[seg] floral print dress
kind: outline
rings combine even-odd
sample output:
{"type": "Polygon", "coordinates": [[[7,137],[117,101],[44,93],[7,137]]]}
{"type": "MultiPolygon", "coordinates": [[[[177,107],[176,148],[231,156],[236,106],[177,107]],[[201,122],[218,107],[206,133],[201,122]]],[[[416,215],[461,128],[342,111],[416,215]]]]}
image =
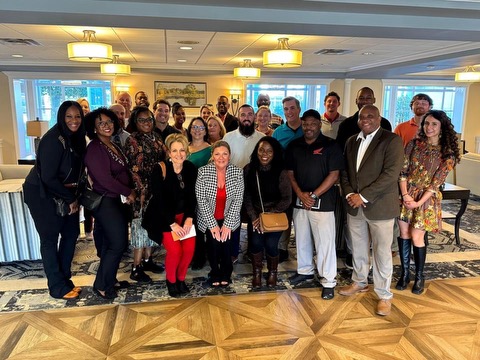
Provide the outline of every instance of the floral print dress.
{"type": "MultiPolygon", "coordinates": [[[[142,211],[145,211],[149,200],[151,196],[151,186],[150,182],[151,174],[155,165],[159,162],[165,160],[165,154],[164,145],[159,134],[155,132],[146,133],[134,132],[127,139],[125,143],[125,152],[134,183],[137,198],[133,204],[133,219],[137,219],[143,216],[142,211]],[[142,196],[144,199],[143,209],[140,200],[142,196]]],[[[136,248],[155,246],[157,244],[151,240],[144,243],[139,243],[140,239],[132,239],[132,245],[136,248]]]]}
{"type": "Polygon", "coordinates": [[[438,232],[441,228],[441,205],[442,195],[439,189],[444,182],[448,174],[455,167],[455,158],[452,156],[442,160],[441,145],[429,145],[426,140],[418,139],[414,139],[408,143],[405,149],[404,163],[399,180],[407,180],[407,190],[409,195],[416,201],[420,199],[425,191],[432,191],[433,195],[421,206],[412,210],[407,209],[402,203],[401,208],[400,220],[409,223],[411,227],[429,232],[438,232]]]}

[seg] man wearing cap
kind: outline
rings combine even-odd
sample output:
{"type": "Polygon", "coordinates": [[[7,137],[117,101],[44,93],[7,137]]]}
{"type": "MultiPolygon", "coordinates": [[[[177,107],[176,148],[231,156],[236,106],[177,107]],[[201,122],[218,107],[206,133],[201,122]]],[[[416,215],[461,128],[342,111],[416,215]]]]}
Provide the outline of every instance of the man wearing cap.
{"type": "Polygon", "coordinates": [[[291,284],[296,285],[304,281],[312,281],[314,276],[314,248],[316,253],[317,261],[316,265],[323,289],[322,298],[328,300],[334,298],[334,288],[336,284],[337,266],[335,247],[335,224],[334,213],[336,196],[333,186],[339,178],[340,172],[344,166],[344,161],[341,148],[334,140],[325,136],[321,132],[321,117],[318,111],[311,109],[306,111],[301,118],[303,133],[302,137],[294,140],[288,145],[286,153],[286,165],[293,190],[295,194],[293,216],[296,237],[297,259],[297,273],[289,279],[291,284]]]}

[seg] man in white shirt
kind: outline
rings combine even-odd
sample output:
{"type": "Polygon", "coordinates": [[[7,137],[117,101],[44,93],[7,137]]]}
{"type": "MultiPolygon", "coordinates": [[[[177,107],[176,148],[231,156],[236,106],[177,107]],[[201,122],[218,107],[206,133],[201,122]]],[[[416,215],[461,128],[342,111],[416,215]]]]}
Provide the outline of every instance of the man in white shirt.
{"type": "Polygon", "coordinates": [[[223,139],[228,143],[231,149],[231,163],[240,168],[242,168],[250,162],[250,157],[253,150],[258,141],[265,135],[259,131],[255,130],[255,126],[254,122],[255,118],[255,113],[253,107],[247,104],[244,104],[239,109],[239,125],[237,129],[226,134],[223,139]]]}

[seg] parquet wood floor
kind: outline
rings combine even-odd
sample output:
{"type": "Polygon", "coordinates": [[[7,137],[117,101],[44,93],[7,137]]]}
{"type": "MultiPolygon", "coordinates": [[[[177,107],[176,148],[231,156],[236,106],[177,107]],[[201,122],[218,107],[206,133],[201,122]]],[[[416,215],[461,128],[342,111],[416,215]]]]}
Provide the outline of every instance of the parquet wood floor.
{"type": "Polygon", "coordinates": [[[250,293],[244,295],[222,296],[122,305],[91,306],[72,309],[0,314],[0,359],[212,359],[456,359],[480,360],[480,278],[462,278],[427,282],[427,291],[421,296],[414,295],[409,291],[395,291],[391,316],[381,317],[373,313],[377,301],[373,291],[351,297],[343,297],[337,294],[332,301],[321,300],[319,289],[313,289],[250,293]]]}

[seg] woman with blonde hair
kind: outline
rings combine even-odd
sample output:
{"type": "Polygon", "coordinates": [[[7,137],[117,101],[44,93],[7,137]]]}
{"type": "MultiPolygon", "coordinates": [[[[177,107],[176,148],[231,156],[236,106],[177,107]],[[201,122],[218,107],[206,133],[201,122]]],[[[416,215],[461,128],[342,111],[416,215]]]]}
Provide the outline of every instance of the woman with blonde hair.
{"type": "Polygon", "coordinates": [[[200,109],[200,117],[202,117],[206,122],[213,114],[214,116],[214,110],[212,105],[210,104],[204,104],[200,109]]]}
{"type": "Polygon", "coordinates": [[[225,135],[227,131],[221,119],[216,116],[210,116],[207,121],[208,137],[208,143],[213,144],[217,141],[222,140],[225,135]]]}
{"type": "Polygon", "coordinates": [[[185,282],[186,274],[194,253],[195,245],[195,235],[190,235],[192,228],[196,205],[195,184],[197,177],[197,169],[194,164],[186,159],[188,154],[188,145],[187,138],[180,134],[171,134],[166,139],[165,143],[169,157],[169,161],[156,164],[153,170],[151,178],[152,188],[152,196],[143,219],[142,226],[148,231],[149,237],[159,243],[163,241],[166,251],[165,264],[167,289],[170,296],[176,297],[190,291],[185,282]]]}
{"type": "Polygon", "coordinates": [[[272,116],[271,110],[267,106],[263,105],[258,108],[258,109],[255,115],[256,130],[266,135],[266,136],[270,136],[272,135],[274,130],[269,126],[272,116]]]}

